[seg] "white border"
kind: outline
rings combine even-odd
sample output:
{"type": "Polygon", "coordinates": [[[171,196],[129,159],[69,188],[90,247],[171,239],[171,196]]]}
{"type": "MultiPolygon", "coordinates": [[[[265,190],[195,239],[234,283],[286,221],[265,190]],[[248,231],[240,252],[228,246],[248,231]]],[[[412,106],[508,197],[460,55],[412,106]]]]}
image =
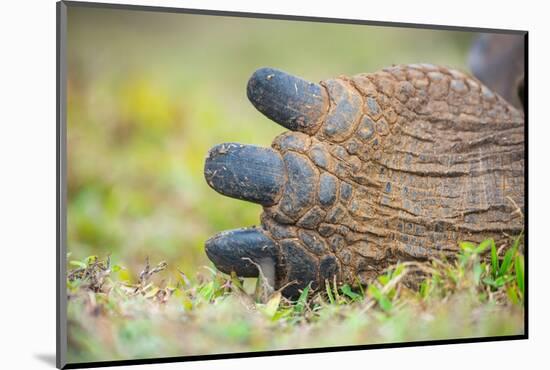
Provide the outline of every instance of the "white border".
{"type": "MultiPolygon", "coordinates": [[[[2,364],[4,368],[52,368],[55,351],[55,1],[50,0],[4,2],[0,25],[2,38],[2,112],[0,126],[2,130],[0,208],[2,231],[0,235],[2,288],[1,292],[2,364]]],[[[546,267],[550,260],[546,222],[549,211],[547,151],[550,126],[548,109],[550,64],[548,41],[548,12],[543,2],[489,2],[458,0],[452,2],[411,0],[314,2],[233,0],[169,1],[127,1],[111,1],[112,3],[194,8],[387,21],[481,27],[522,29],[530,31],[530,124],[529,128],[530,264],[530,339],[526,341],[500,342],[303,355],[134,366],[123,368],[194,369],[280,369],[289,366],[293,368],[403,368],[440,369],[490,368],[507,369],[531,368],[530,364],[547,363],[543,352],[549,348],[549,284],[546,267]]]]}

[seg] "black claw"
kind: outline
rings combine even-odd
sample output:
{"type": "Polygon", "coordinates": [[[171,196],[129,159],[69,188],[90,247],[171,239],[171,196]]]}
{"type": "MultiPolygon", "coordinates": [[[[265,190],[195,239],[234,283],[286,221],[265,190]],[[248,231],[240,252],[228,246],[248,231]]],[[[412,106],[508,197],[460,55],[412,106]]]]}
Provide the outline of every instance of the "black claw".
{"type": "Polygon", "coordinates": [[[261,229],[254,227],[225,231],[214,236],[206,241],[206,254],[219,270],[225,273],[230,274],[233,270],[238,276],[247,277],[257,277],[259,273],[256,264],[260,265],[264,274],[273,284],[278,258],[278,247],[261,229]]]}
{"type": "Polygon", "coordinates": [[[261,204],[267,206],[275,204],[283,187],[285,180],[285,169],[283,161],[280,155],[272,149],[246,145],[228,143],[215,146],[210,151],[205,163],[204,171],[207,182],[212,188],[220,193],[228,196],[261,204]]]}
{"type": "Polygon", "coordinates": [[[272,120],[291,130],[308,132],[317,126],[326,109],[325,107],[327,99],[325,92],[321,85],[309,82],[281,71],[270,68],[261,68],[254,73],[248,82],[247,91],[248,98],[257,109],[272,120]]]}

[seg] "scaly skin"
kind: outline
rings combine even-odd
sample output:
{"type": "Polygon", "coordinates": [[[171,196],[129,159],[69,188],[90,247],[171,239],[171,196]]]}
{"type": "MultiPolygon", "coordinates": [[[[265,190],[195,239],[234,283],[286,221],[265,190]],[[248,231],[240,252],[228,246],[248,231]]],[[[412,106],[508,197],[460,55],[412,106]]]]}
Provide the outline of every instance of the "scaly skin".
{"type": "Polygon", "coordinates": [[[277,137],[269,149],[231,144],[223,144],[212,149],[205,167],[205,175],[209,184],[223,194],[259,203],[264,206],[260,228],[222,233],[207,241],[207,253],[221,271],[234,271],[243,276],[257,276],[257,264],[267,271],[275,288],[285,287],[282,294],[292,297],[311,281],[313,289],[321,287],[326,279],[352,284],[367,284],[386,267],[399,261],[424,259],[442,254],[453,256],[458,250],[457,241],[479,242],[490,237],[499,243],[509,235],[518,235],[524,226],[520,211],[524,208],[524,118],[522,113],[473,78],[455,70],[424,64],[394,66],[372,74],[361,74],[350,78],[343,76],[317,84],[309,84],[276,70],[263,69],[256,72],[248,86],[249,98],[260,111],[291,130],[277,137]]]}

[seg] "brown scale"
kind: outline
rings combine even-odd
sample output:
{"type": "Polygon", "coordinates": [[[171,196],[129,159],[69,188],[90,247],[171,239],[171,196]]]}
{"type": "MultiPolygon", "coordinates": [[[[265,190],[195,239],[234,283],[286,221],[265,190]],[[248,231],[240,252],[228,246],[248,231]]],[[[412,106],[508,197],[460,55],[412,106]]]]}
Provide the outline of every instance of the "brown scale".
{"type": "MultiPolygon", "coordinates": [[[[338,78],[321,82],[320,94],[312,94],[300,109],[311,109],[295,121],[282,119],[263,105],[263,96],[250,98],[258,109],[271,118],[292,129],[276,138],[272,146],[286,171],[280,187],[265,203],[261,221],[263,231],[277,246],[275,287],[281,287],[296,278],[302,288],[310,278],[315,289],[334,276],[339,282],[367,284],[385,268],[400,261],[444,255],[451,256],[458,251],[457,241],[479,242],[490,237],[499,243],[522,232],[524,200],[524,115],[477,80],[459,71],[426,64],[394,66],[375,73],[338,78]]],[[[220,185],[213,184],[207,173],[210,185],[223,194],[248,199],[227,191],[220,185]]],[[[261,83],[271,82],[269,73],[261,83]]],[[[295,290],[287,290],[286,295],[295,295],[295,290]]],[[[254,85],[263,94],[267,93],[254,85]]]]}
{"type": "MultiPolygon", "coordinates": [[[[476,81],[460,72],[433,66],[394,66],[375,74],[363,74],[350,78],[342,77],[325,83],[332,105],[344,99],[358,109],[353,122],[340,130],[332,128],[337,124],[325,121],[313,136],[289,131],[276,139],[272,147],[282,152],[295,151],[308,154],[311,166],[337,181],[334,204],[329,208],[321,205],[318,196],[309,206],[323,209],[319,222],[309,225],[313,230],[300,230],[299,244],[319,258],[333,254],[346,269],[356,270],[349,275],[373,277],[368,271],[379,271],[401,259],[412,257],[422,259],[436,254],[440,251],[451,252],[458,250],[457,240],[481,241],[489,236],[500,242],[506,234],[517,235],[524,227],[521,218],[511,216],[517,207],[523,208],[523,181],[507,187],[498,186],[523,173],[523,115],[476,81]],[[315,231],[320,222],[346,226],[343,238],[324,237],[315,231]],[[323,151],[328,163],[323,166],[316,164],[318,153],[310,154],[309,149],[323,151]],[[341,189],[342,184],[349,185],[349,195],[344,199],[341,189]],[[462,110],[453,111],[450,107],[459,104],[462,110]],[[331,242],[343,244],[337,248],[332,247],[331,242]]],[[[277,205],[264,211],[263,220],[280,211],[277,205]]],[[[269,223],[263,223],[267,230],[272,231],[269,223]]]]}

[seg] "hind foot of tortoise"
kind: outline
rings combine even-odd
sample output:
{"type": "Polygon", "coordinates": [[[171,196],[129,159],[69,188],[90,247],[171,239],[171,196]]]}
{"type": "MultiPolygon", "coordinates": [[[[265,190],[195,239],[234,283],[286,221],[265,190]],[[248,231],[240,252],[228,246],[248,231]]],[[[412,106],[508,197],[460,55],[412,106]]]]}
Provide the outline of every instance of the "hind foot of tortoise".
{"type": "Polygon", "coordinates": [[[479,241],[491,237],[498,241],[522,231],[523,221],[515,210],[524,206],[524,115],[474,78],[452,69],[424,64],[395,66],[375,73],[331,79],[318,84],[309,82],[275,69],[261,68],[248,81],[247,92],[251,103],[268,118],[290,130],[275,138],[271,148],[231,143],[221,144],[211,149],[206,160],[204,171],[208,184],[221,194],[262,205],[261,226],[222,232],[206,241],[206,253],[220,271],[246,277],[258,276],[258,265],[275,289],[282,287],[284,296],[295,297],[308,283],[315,289],[321,288],[326,280],[352,284],[366,284],[388,266],[400,261],[456,254],[458,241],[479,241]]]}

